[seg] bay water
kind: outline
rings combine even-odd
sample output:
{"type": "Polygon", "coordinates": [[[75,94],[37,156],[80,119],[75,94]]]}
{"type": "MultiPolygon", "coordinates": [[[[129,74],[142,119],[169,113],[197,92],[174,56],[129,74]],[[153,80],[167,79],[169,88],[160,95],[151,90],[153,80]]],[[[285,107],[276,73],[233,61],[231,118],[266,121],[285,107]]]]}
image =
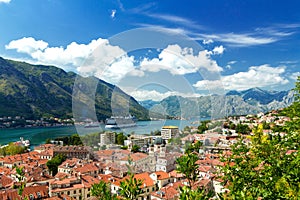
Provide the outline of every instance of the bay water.
{"type": "MultiPolygon", "coordinates": [[[[26,128],[8,129],[0,129],[0,145],[3,145],[20,140],[20,137],[30,140],[31,144],[31,148],[39,145],[44,143],[47,138],[54,139],[58,137],[67,136],[77,133],[80,135],[84,135],[86,134],[100,132],[106,130],[110,130],[104,128],[104,124],[100,124],[99,127],[86,128],[83,126],[76,125],[76,126],[49,127],[26,128]]],[[[160,130],[164,126],[169,125],[178,126],[181,131],[185,126],[198,126],[198,124],[193,124],[194,121],[184,120],[159,120],[157,121],[138,121],[137,126],[128,128],[111,130],[116,132],[122,132],[128,134],[149,134],[153,131],[160,130]]]]}

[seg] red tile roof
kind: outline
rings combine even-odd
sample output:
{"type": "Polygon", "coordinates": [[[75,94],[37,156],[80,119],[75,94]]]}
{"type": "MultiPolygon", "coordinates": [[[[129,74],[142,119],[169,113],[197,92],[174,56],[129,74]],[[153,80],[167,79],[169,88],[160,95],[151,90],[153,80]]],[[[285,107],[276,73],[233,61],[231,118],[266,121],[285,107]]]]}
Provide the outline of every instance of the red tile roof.
{"type": "Polygon", "coordinates": [[[170,174],[163,171],[156,171],[158,172],[153,172],[157,175],[157,179],[160,180],[166,179],[170,178],[170,174]]]}
{"type": "MultiPolygon", "coordinates": [[[[135,179],[140,180],[142,181],[142,185],[141,188],[148,187],[156,185],[155,184],[154,180],[151,178],[148,172],[144,172],[146,173],[135,174],[134,177],[135,179]]],[[[120,182],[123,181],[124,181],[130,177],[127,176],[122,179],[113,183],[114,184],[118,186],[120,186],[120,182]]]]}
{"type": "MultiPolygon", "coordinates": [[[[36,200],[39,196],[44,199],[44,198],[48,197],[48,187],[46,186],[31,186],[29,187],[25,187],[22,196],[22,198],[23,200],[26,196],[29,200],[30,199],[30,195],[33,195],[36,200]]],[[[12,200],[10,199],[17,200],[21,200],[21,198],[18,194],[18,193],[17,189],[12,189],[5,191],[1,191],[0,194],[0,199],[3,200],[12,200]]]]}
{"type": "Polygon", "coordinates": [[[0,182],[1,186],[7,188],[5,187],[9,187],[12,186],[13,182],[13,180],[9,177],[5,175],[0,175],[0,182]]]}

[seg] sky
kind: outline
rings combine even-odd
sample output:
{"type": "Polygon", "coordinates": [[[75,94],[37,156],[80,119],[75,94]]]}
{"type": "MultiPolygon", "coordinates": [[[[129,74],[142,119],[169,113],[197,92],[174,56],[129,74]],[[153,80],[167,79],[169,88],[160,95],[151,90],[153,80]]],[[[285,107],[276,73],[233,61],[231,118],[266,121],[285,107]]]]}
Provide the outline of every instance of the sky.
{"type": "Polygon", "coordinates": [[[179,0],[149,1],[132,0],[128,1],[122,0],[79,0],[75,1],[71,0],[0,0],[0,56],[4,58],[28,62],[34,64],[54,65],[68,71],[73,71],[83,76],[95,76],[103,80],[118,86],[138,100],[161,100],[171,95],[196,96],[207,95],[217,93],[224,93],[231,90],[244,90],[255,87],[270,90],[287,90],[293,88],[296,79],[300,72],[299,68],[300,56],[300,2],[296,0],[277,1],[265,0],[253,0],[249,1],[229,0],[223,1],[219,0],[203,1],[194,0],[186,1],[179,0]]]}

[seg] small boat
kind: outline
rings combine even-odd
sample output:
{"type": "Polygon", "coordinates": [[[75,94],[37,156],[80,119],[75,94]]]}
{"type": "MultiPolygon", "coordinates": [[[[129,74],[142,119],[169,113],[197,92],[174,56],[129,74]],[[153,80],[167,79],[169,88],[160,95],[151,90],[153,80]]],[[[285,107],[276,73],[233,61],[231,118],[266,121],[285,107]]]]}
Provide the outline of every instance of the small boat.
{"type": "Polygon", "coordinates": [[[28,140],[24,140],[24,138],[22,137],[20,137],[20,141],[15,142],[15,144],[19,144],[23,146],[28,147],[30,146],[30,141],[28,140]]]}

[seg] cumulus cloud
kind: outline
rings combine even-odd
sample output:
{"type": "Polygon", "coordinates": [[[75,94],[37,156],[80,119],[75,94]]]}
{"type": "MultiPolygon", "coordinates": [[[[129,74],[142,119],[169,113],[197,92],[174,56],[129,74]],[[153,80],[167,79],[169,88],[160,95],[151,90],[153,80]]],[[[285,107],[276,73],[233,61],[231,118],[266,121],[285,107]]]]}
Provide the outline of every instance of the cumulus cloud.
{"type": "Polygon", "coordinates": [[[226,50],[225,49],[222,45],[217,47],[216,47],[212,50],[213,54],[224,54],[222,53],[226,50]]]}
{"type": "Polygon", "coordinates": [[[42,40],[37,40],[31,37],[25,37],[23,38],[11,41],[7,46],[6,44],[6,49],[14,49],[18,52],[28,54],[33,60],[33,62],[44,64],[55,65],[64,69],[75,71],[80,67],[96,48],[102,45],[105,57],[109,59],[109,53],[112,49],[114,50],[118,49],[122,53],[124,52],[118,47],[114,47],[109,44],[108,40],[100,38],[96,40],[92,40],[89,44],[80,44],[73,42],[66,46],[66,48],[62,47],[63,46],[57,47],[50,47],[48,43],[42,40]]]}
{"type": "Polygon", "coordinates": [[[17,51],[17,52],[30,54],[34,52],[39,50],[43,50],[47,48],[48,47],[48,43],[41,40],[35,40],[34,38],[30,37],[23,37],[23,38],[16,40],[11,41],[8,45],[5,45],[5,48],[8,49],[16,49],[17,51]]]}
{"type": "Polygon", "coordinates": [[[0,0],[0,3],[10,3],[11,0],[0,0]]]}
{"type": "Polygon", "coordinates": [[[148,72],[158,72],[162,70],[168,71],[174,75],[182,75],[196,72],[200,69],[205,69],[211,72],[219,72],[223,70],[211,56],[213,54],[221,54],[225,49],[221,46],[216,48],[212,51],[203,50],[196,53],[190,48],[183,48],[178,45],[170,45],[164,49],[159,53],[158,57],[150,59],[146,57],[141,61],[135,59],[134,56],[128,56],[124,50],[118,46],[111,45],[107,39],[100,38],[87,44],[80,44],[73,42],[64,47],[60,46],[53,47],[43,40],[37,40],[31,37],[25,37],[20,39],[11,41],[6,47],[6,49],[15,49],[17,52],[24,53],[30,56],[34,63],[53,65],[60,67],[68,71],[75,71],[86,76],[95,76],[101,79],[114,84],[118,83],[123,78],[126,76],[143,76],[148,72]]]}
{"type": "Polygon", "coordinates": [[[85,61],[81,66],[77,67],[78,72],[83,75],[87,75],[91,76],[93,75],[101,79],[114,84],[118,83],[121,79],[127,75],[138,76],[142,76],[143,72],[138,71],[135,66],[135,58],[132,56],[128,56],[124,50],[118,46],[114,46],[110,44],[108,40],[103,40],[94,50],[93,52],[85,61]]]}
{"type": "Polygon", "coordinates": [[[279,85],[283,85],[289,83],[287,79],[282,76],[285,71],[285,67],[283,66],[276,67],[272,67],[268,65],[263,65],[259,66],[251,66],[247,72],[241,72],[226,76],[222,76],[220,80],[205,80],[199,81],[195,84],[193,86],[200,90],[205,90],[207,87],[216,88],[220,87],[222,84],[226,90],[243,90],[255,87],[266,87],[279,85]]]}
{"type": "Polygon", "coordinates": [[[140,64],[143,71],[157,72],[161,70],[166,70],[175,75],[180,75],[197,72],[201,68],[205,69],[212,72],[219,72],[223,70],[220,66],[218,66],[217,62],[210,57],[210,52],[206,50],[201,51],[195,55],[192,49],[188,48],[182,48],[178,45],[170,45],[163,50],[158,56],[158,58],[149,59],[145,57],[140,64]]]}

